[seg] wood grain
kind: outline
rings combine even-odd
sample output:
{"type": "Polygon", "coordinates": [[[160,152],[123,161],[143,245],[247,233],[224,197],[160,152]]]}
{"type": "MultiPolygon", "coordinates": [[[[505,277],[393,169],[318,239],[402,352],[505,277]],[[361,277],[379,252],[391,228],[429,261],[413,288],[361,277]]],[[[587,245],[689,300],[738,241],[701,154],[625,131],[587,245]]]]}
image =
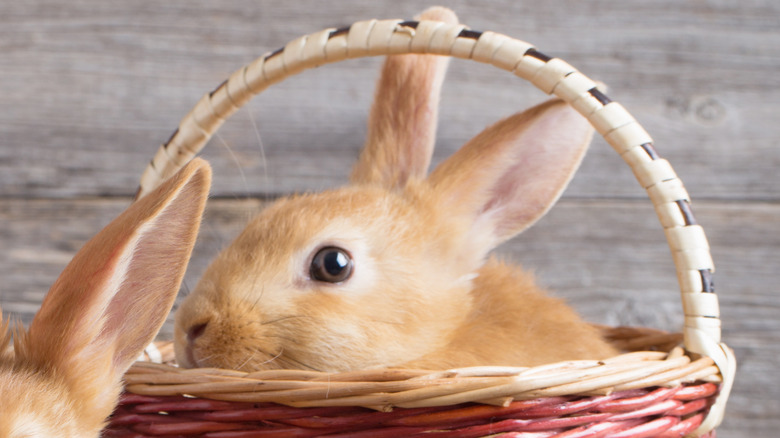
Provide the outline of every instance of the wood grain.
{"type": "MultiPolygon", "coordinates": [[[[127,205],[143,168],[189,108],[235,69],[303,34],[368,18],[410,18],[424,7],[421,2],[408,0],[318,2],[254,0],[195,1],[31,0],[22,2],[0,2],[0,278],[0,302],[4,311],[28,322],[50,284],[81,244],[127,205]]],[[[720,437],[774,437],[780,426],[780,384],[775,383],[780,353],[780,296],[776,293],[780,260],[780,160],[778,110],[780,94],[780,2],[768,0],[687,2],[668,0],[647,1],[567,0],[556,2],[474,1],[443,1],[474,29],[497,31],[535,43],[543,52],[561,57],[590,76],[608,83],[610,97],[622,103],[651,133],[662,156],[670,160],[692,194],[696,215],[707,230],[717,267],[716,284],[721,303],[725,339],[737,352],[741,370],[720,437]]],[[[312,70],[270,89],[229,120],[203,154],[215,167],[214,195],[184,289],[192,287],[211,256],[230,239],[263,203],[254,199],[342,184],[362,142],[379,59],[363,59],[312,70]]],[[[507,254],[536,272],[541,281],[565,297],[592,321],[676,329],[682,320],[672,264],[655,216],[629,170],[601,139],[596,141],[560,205],[543,221],[506,247],[507,254]]],[[[486,125],[545,98],[540,92],[505,73],[474,62],[454,61],[444,88],[436,161],[443,159],[486,125]]]]}
{"type": "MultiPolygon", "coordinates": [[[[0,195],[46,197],[131,194],[144,164],[198,98],[244,64],[302,34],[371,17],[410,17],[421,7],[418,2],[292,2],[278,3],[235,0],[197,6],[177,0],[161,5],[132,2],[85,0],[62,4],[53,1],[5,2],[0,6],[0,93],[3,103],[0,113],[0,195]]],[[[611,87],[610,96],[624,104],[654,136],[660,151],[678,166],[693,193],[712,198],[777,199],[779,153],[768,140],[776,137],[774,103],[780,101],[777,72],[780,55],[780,5],[764,1],[735,9],[725,4],[684,4],[670,0],[654,2],[568,2],[558,6],[501,1],[489,8],[462,1],[448,2],[472,28],[499,31],[537,44],[541,50],[561,57],[611,87]]],[[[361,144],[378,59],[342,63],[307,73],[275,88],[252,104],[250,112],[258,127],[270,166],[264,166],[251,114],[239,114],[220,135],[232,149],[231,155],[218,139],[206,152],[219,174],[215,193],[280,193],[339,183],[361,144]],[[235,171],[234,154],[247,179],[235,171]],[[304,153],[313,160],[297,160],[304,153]]],[[[505,73],[476,63],[455,62],[445,87],[438,157],[446,155],[486,125],[543,98],[542,94],[505,73]]],[[[603,170],[616,168],[609,151],[599,146],[579,175],[585,183],[569,197],[642,197],[642,193],[603,170]]]]}

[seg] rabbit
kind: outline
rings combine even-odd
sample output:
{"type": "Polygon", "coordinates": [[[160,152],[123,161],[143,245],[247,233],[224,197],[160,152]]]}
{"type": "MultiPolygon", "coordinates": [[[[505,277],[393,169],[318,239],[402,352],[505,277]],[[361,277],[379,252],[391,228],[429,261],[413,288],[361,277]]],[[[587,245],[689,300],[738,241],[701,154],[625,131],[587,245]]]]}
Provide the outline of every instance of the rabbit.
{"type": "Polygon", "coordinates": [[[196,159],[155,191],[137,201],[83,246],[54,283],[26,332],[20,325],[9,331],[9,321],[0,324],[0,339],[8,345],[13,335],[13,349],[0,356],[0,438],[39,437],[98,437],[118,401],[122,388],[122,376],[160,329],[171,309],[195,242],[211,179],[211,169],[202,159],[196,159]]]}
{"type": "MultiPolygon", "coordinates": [[[[339,372],[388,367],[436,369],[486,365],[531,366],[564,360],[599,359],[615,356],[616,350],[562,301],[548,296],[527,272],[488,254],[492,249],[535,223],[560,196],[579,164],[594,134],[589,122],[561,100],[551,100],[488,127],[428,174],[436,131],[439,94],[448,60],[443,56],[405,54],[386,57],[369,117],[367,139],[347,186],[319,193],[299,194],[277,200],[253,218],[240,235],[215,258],[175,313],[174,336],[176,359],[182,367],[213,367],[243,370],[294,369],[339,372]]],[[[424,12],[422,19],[458,22],[451,11],[438,7],[424,12]]]]}

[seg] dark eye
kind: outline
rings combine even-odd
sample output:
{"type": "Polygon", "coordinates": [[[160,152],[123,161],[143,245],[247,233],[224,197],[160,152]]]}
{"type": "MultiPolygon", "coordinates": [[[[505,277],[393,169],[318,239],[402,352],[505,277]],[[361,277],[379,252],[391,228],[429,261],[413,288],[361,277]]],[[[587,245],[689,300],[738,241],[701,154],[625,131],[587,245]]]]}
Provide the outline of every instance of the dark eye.
{"type": "Polygon", "coordinates": [[[351,276],[353,269],[353,260],[346,250],[336,247],[326,247],[319,250],[313,257],[310,268],[310,275],[312,279],[319,281],[333,283],[339,283],[345,281],[351,276]]]}

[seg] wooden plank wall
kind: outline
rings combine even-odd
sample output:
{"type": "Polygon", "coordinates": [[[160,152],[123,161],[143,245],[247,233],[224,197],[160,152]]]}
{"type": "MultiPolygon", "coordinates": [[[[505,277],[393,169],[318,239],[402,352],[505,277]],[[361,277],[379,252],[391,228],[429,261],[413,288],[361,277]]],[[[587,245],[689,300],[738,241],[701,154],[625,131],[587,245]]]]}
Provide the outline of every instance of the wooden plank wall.
{"type": "MultiPolygon", "coordinates": [[[[368,18],[409,18],[430,3],[409,0],[345,1],[339,2],[239,0],[206,1],[28,0],[0,2],[0,302],[4,312],[28,322],[51,282],[82,243],[128,204],[143,167],[193,104],[237,68],[299,35],[368,18]]],[[[693,196],[696,215],[708,231],[718,271],[716,279],[723,312],[724,338],[737,352],[741,368],[721,437],[774,437],[780,428],[780,384],[776,378],[780,356],[780,294],[776,291],[780,278],[780,162],[778,106],[780,93],[780,3],[772,0],[725,1],[626,0],[492,1],[445,1],[474,29],[493,30],[533,42],[546,53],[563,58],[593,78],[609,83],[611,97],[625,105],[654,137],[661,153],[673,163],[693,196]]],[[[210,257],[237,232],[265,198],[300,190],[316,190],[342,183],[360,146],[379,59],[351,61],[307,72],[259,97],[227,123],[203,155],[215,166],[215,184],[202,235],[184,288],[191,288],[210,257]]],[[[675,277],[664,239],[648,201],[621,160],[599,138],[560,204],[542,222],[503,249],[508,255],[536,271],[542,282],[569,300],[590,319],[610,324],[644,325],[675,330],[682,324],[675,277]]],[[[436,161],[446,156],[487,124],[543,99],[541,93],[503,72],[474,63],[454,61],[445,88],[436,161]]]]}

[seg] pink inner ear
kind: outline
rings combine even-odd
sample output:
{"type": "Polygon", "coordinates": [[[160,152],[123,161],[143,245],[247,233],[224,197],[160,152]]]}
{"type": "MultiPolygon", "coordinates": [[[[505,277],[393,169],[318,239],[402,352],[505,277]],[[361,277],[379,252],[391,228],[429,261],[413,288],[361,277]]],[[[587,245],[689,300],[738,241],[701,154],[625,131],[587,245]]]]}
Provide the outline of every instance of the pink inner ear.
{"type": "Polygon", "coordinates": [[[577,168],[591,139],[593,130],[588,121],[562,101],[554,99],[503,120],[486,129],[436,169],[430,179],[448,208],[473,216],[474,224],[480,230],[472,230],[476,237],[492,234],[491,244],[496,245],[524,230],[545,214],[564,190],[577,168]]]}
{"type": "Polygon", "coordinates": [[[198,215],[198,203],[187,196],[179,196],[191,202],[175,202],[163,211],[149,226],[145,227],[128,260],[127,270],[117,291],[106,311],[106,323],[102,336],[113,337],[117,348],[114,358],[115,365],[122,370],[131,364],[142,350],[151,342],[166,318],[173,304],[186,264],[191,247],[193,228],[192,223],[198,215]]]}
{"type": "MultiPolygon", "coordinates": [[[[72,287],[62,290],[70,294],[58,294],[56,298],[80,301],[72,306],[70,311],[78,314],[69,320],[73,327],[64,338],[63,367],[80,367],[89,362],[95,367],[106,366],[102,373],[123,372],[126,368],[152,339],[168,313],[177,289],[177,273],[183,260],[176,257],[177,252],[186,251],[186,239],[176,243],[177,238],[184,237],[174,229],[164,230],[151,226],[142,228],[138,237],[131,237],[105,255],[102,266],[86,263],[78,268],[80,275],[90,275],[78,283],[83,292],[77,294],[72,287]],[[88,274],[89,269],[95,269],[92,273],[88,274]]],[[[50,322],[38,321],[47,326],[46,331],[58,330],[57,325],[62,323],[56,320],[50,322]]],[[[165,221],[169,208],[156,221],[165,221]]],[[[175,226],[177,217],[166,219],[175,226]]]]}
{"type": "Polygon", "coordinates": [[[510,165],[506,166],[490,192],[490,199],[485,206],[484,212],[500,209],[496,226],[496,235],[507,238],[524,230],[541,218],[555,203],[569,183],[580,163],[591,137],[592,130],[587,121],[567,106],[546,110],[543,117],[536,118],[517,141],[523,145],[515,149],[510,165]]]}
{"type": "Polygon", "coordinates": [[[53,372],[71,391],[73,399],[79,401],[81,411],[88,411],[96,420],[103,421],[112,410],[119,392],[122,375],[140,352],[153,338],[171,308],[198,230],[200,216],[204,208],[210,181],[210,167],[197,158],[180,172],[147,196],[138,200],[88,242],[75,256],[52,287],[19,346],[17,360],[53,372]]]}
{"type": "MultiPolygon", "coordinates": [[[[526,148],[519,152],[512,165],[507,167],[490,192],[490,199],[484,208],[484,212],[499,208],[504,211],[496,225],[498,235],[513,234],[518,233],[530,226],[547,212],[561,195],[577,168],[581,158],[568,144],[551,144],[558,142],[558,139],[550,139],[546,142],[540,141],[540,137],[533,137],[526,148]]],[[[533,128],[544,129],[556,129],[539,126],[533,128]]],[[[544,126],[549,123],[539,123],[544,126]]]]}

